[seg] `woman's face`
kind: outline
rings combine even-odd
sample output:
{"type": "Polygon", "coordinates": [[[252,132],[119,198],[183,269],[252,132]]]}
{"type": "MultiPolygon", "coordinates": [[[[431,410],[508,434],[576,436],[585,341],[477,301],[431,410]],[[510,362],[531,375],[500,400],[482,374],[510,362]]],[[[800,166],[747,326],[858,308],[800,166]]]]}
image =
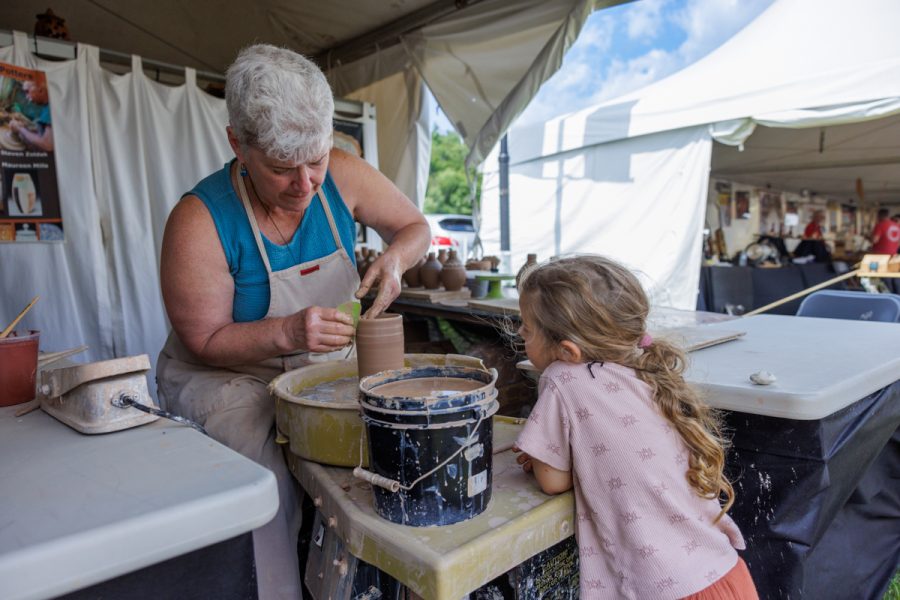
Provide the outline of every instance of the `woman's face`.
{"type": "Polygon", "coordinates": [[[521,325],[518,331],[519,336],[523,339],[527,356],[537,369],[543,370],[558,359],[554,349],[541,333],[539,329],[535,326],[533,314],[528,296],[527,295],[520,297],[521,317],[521,325]]]}
{"type": "Polygon", "coordinates": [[[242,148],[237,157],[246,167],[255,190],[260,199],[267,204],[285,210],[304,210],[324,182],[326,176],[329,158],[329,152],[307,163],[295,164],[277,160],[267,156],[260,150],[252,146],[242,148]]]}

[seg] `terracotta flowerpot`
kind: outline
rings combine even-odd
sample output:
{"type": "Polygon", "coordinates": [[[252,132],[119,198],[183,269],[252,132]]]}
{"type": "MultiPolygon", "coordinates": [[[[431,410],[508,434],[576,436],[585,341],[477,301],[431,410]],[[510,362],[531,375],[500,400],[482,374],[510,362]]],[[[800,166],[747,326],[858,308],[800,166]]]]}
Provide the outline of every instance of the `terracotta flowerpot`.
{"type": "Polygon", "coordinates": [[[404,343],[402,315],[396,314],[384,313],[373,319],[361,319],[358,324],[356,334],[356,343],[358,370],[360,378],[389,369],[399,369],[404,367],[404,343]]]}
{"type": "Polygon", "coordinates": [[[35,398],[39,335],[38,331],[13,332],[6,338],[0,340],[0,401],[0,406],[9,406],[27,402],[35,398]]]}
{"type": "Polygon", "coordinates": [[[420,287],[422,284],[420,273],[422,267],[426,262],[426,257],[422,257],[404,273],[403,277],[409,287],[420,287]]]}
{"type": "Polygon", "coordinates": [[[462,288],[466,280],[466,272],[464,267],[458,258],[455,250],[450,250],[447,260],[444,264],[440,274],[440,280],[444,287],[448,291],[456,291],[462,288]]]}
{"type": "Polygon", "coordinates": [[[421,269],[419,273],[422,283],[426,289],[438,289],[440,286],[440,272],[442,269],[442,265],[435,257],[435,253],[431,252],[428,255],[428,259],[421,269]]]}

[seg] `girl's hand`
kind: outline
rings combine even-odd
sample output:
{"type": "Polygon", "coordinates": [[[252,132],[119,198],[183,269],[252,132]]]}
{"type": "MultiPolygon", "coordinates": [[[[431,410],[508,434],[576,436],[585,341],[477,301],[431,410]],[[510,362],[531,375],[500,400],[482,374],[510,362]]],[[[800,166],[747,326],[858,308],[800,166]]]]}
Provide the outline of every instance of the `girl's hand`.
{"type": "Polygon", "coordinates": [[[516,460],[518,464],[522,466],[524,472],[531,473],[533,469],[532,459],[530,455],[521,451],[521,449],[514,445],[512,449],[514,453],[520,453],[516,460]]]}

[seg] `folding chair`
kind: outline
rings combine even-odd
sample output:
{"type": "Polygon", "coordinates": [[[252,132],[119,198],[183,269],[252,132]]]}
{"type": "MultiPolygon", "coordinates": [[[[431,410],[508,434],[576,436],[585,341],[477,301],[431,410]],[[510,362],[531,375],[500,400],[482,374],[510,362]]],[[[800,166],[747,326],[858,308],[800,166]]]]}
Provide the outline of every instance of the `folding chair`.
{"type": "Polygon", "coordinates": [[[900,296],[892,294],[876,294],[860,292],[824,290],[813,293],[804,299],[797,312],[797,316],[888,322],[900,322],[900,296]]]}

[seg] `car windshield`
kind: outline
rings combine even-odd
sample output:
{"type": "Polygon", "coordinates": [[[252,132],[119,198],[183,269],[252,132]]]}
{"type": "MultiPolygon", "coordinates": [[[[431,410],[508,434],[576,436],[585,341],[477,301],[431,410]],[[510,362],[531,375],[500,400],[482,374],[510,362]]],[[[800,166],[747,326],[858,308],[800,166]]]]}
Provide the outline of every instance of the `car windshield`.
{"type": "Polygon", "coordinates": [[[448,231],[470,232],[474,232],[474,226],[471,218],[447,218],[439,220],[439,223],[441,227],[448,231]]]}

